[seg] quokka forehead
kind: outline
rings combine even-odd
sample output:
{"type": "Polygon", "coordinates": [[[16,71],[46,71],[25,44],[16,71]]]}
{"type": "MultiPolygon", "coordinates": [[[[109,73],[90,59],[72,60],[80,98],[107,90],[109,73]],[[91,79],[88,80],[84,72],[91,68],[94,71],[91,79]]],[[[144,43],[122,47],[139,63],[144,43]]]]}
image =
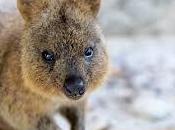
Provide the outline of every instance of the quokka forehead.
{"type": "Polygon", "coordinates": [[[93,17],[84,16],[80,10],[74,9],[70,8],[72,7],[67,7],[67,8],[63,6],[63,7],[61,6],[60,8],[56,7],[58,8],[50,9],[50,8],[45,11],[42,12],[42,16],[40,20],[39,18],[40,23],[39,21],[40,26],[47,28],[48,28],[49,32],[52,29],[58,31],[60,31],[60,33],[65,31],[66,34],[71,34],[74,30],[74,34],[75,32],[78,34],[82,33],[87,32],[90,30],[91,30],[90,32],[94,31],[94,27],[92,27],[96,25],[96,19],[92,18],[93,17]]]}
{"type": "Polygon", "coordinates": [[[46,17],[44,13],[42,18],[36,21],[32,24],[30,25],[33,27],[29,28],[33,30],[31,31],[39,31],[36,33],[47,33],[47,35],[53,35],[55,33],[69,35],[89,35],[93,33],[96,29],[95,27],[97,23],[96,22],[95,20],[90,20],[90,19],[86,21],[80,19],[76,19],[76,17],[73,17],[72,19],[72,15],[60,14],[60,13],[55,16],[51,13],[49,15],[48,13],[46,17]]]}
{"type": "Polygon", "coordinates": [[[96,28],[91,25],[86,26],[82,27],[78,27],[70,24],[66,25],[63,26],[62,24],[56,21],[46,21],[49,23],[44,23],[36,25],[32,28],[31,28],[30,32],[31,38],[35,41],[33,42],[38,42],[51,44],[55,44],[60,43],[64,45],[65,44],[71,44],[74,46],[76,46],[76,44],[80,44],[82,47],[81,43],[82,44],[85,46],[89,45],[95,42],[95,43],[100,41],[100,37],[98,37],[98,32],[94,31],[96,28]]]}

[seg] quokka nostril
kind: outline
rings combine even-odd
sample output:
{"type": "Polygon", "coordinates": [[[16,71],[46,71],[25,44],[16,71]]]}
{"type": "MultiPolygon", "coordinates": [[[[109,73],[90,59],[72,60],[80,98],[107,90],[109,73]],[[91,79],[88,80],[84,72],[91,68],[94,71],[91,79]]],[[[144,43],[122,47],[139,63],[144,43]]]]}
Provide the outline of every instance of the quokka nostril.
{"type": "Polygon", "coordinates": [[[79,90],[79,95],[83,95],[85,93],[85,89],[83,88],[79,90]]]}
{"type": "Polygon", "coordinates": [[[70,89],[66,88],[66,90],[68,94],[72,94],[72,91],[70,89]]]}

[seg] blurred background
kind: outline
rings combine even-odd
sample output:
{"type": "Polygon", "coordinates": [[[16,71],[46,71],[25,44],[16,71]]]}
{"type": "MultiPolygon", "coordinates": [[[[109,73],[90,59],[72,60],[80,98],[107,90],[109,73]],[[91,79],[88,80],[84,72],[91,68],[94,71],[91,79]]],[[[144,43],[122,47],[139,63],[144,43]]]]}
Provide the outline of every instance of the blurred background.
{"type": "MultiPolygon", "coordinates": [[[[175,130],[175,36],[175,1],[173,0],[102,0],[102,7],[99,16],[99,22],[103,29],[106,38],[111,64],[109,77],[106,83],[90,97],[87,110],[87,130],[175,130]]],[[[12,13],[16,8],[16,0],[0,0],[0,18],[6,17],[5,13],[12,13]]]]}

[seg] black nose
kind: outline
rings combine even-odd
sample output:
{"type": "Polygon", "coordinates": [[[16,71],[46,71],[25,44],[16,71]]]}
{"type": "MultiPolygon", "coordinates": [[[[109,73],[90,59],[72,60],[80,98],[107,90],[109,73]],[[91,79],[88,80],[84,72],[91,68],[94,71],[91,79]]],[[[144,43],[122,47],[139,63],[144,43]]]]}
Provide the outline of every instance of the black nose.
{"type": "Polygon", "coordinates": [[[69,97],[74,99],[78,99],[84,95],[85,91],[85,87],[84,82],[81,77],[75,76],[68,76],[65,81],[64,86],[65,94],[69,97]]]}

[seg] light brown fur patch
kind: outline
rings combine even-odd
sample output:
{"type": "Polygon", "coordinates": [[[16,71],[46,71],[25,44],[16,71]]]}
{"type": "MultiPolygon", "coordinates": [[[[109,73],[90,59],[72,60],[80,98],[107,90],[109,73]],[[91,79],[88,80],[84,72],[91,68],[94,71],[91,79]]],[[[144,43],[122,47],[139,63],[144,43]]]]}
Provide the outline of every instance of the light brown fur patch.
{"type": "MultiPolygon", "coordinates": [[[[96,17],[99,10],[100,4],[99,0],[92,1],[78,0],[42,0],[38,1],[34,0],[18,0],[18,7],[24,19],[18,14],[13,14],[13,22],[7,22],[8,25],[6,25],[0,35],[0,112],[0,117],[8,124],[16,130],[38,130],[38,123],[42,129],[41,119],[44,117],[49,120],[51,115],[55,112],[57,108],[69,104],[69,107],[73,106],[78,108],[81,106],[83,112],[84,107],[81,102],[85,102],[86,96],[78,101],[72,101],[66,97],[63,91],[63,86],[66,76],[72,74],[80,76],[84,79],[87,92],[87,94],[95,89],[104,81],[108,68],[108,58],[104,41],[103,42],[103,37],[97,23],[96,17]],[[51,51],[56,55],[56,61],[52,66],[43,61],[42,57],[42,53],[45,49],[51,51]],[[89,47],[93,47],[94,53],[93,58],[88,60],[84,58],[84,50],[89,47]]],[[[45,126],[43,122],[43,130],[55,130],[53,122],[45,126]]]]}

